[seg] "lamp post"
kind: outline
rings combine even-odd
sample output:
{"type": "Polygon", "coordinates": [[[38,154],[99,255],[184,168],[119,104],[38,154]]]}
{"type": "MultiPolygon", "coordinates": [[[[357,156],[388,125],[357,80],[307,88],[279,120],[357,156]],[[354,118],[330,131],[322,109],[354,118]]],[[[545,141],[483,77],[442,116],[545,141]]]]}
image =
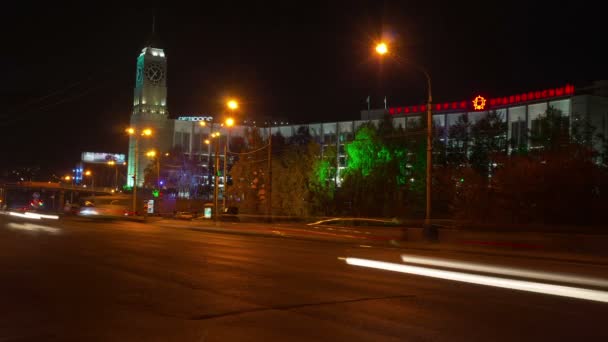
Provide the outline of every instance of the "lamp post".
{"type": "MultiPolygon", "coordinates": [[[[406,62],[415,67],[425,75],[427,83],[427,142],[426,165],[426,202],[425,225],[426,232],[428,233],[431,227],[430,224],[432,205],[431,207],[432,163],[432,108],[431,78],[428,72],[424,67],[409,61],[406,62]]],[[[376,45],[375,49],[376,53],[382,56],[389,53],[389,47],[385,42],[381,42],[376,45]]]]}
{"type": "Polygon", "coordinates": [[[90,176],[91,178],[91,182],[92,196],[95,197],[94,181],[94,177],[92,171],[88,170],[83,174],[86,176],[90,176]]]}
{"type": "Polygon", "coordinates": [[[70,191],[70,203],[73,203],[73,197],[74,187],[73,185],[74,181],[74,177],[69,176],[71,175],[66,175],[64,178],[66,182],[70,182],[71,180],[71,187],[72,189],[70,191]]]}
{"type": "MultiPolygon", "coordinates": [[[[213,197],[214,203],[214,220],[217,221],[218,217],[218,203],[219,171],[219,151],[220,133],[216,132],[212,133],[210,137],[213,139],[217,139],[215,142],[215,165],[214,169],[215,173],[214,178],[214,193],[213,197]]],[[[211,145],[211,140],[206,138],[205,142],[207,145],[211,145]]]]}
{"type": "Polygon", "coordinates": [[[156,159],[157,177],[156,184],[160,192],[160,154],[157,155],[156,151],[153,150],[146,152],[146,156],[150,158],[154,158],[156,159]]]}
{"type": "Polygon", "coordinates": [[[133,194],[132,199],[133,197],[132,208],[134,215],[137,210],[137,204],[136,206],[137,201],[136,196],[137,198],[137,186],[138,152],[139,137],[150,137],[152,134],[152,130],[148,128],[142,130],[138,132],[133,128],[127,128],[126,133],[130,135],[134,138],[134,161],[133,159],[134,164],[133,187],[133,194]]]}
{"type": "MultiPolygon", "coordinates": [[[[229,145],[231,129],[234,125],[235,121],[232,117],[228,117],[225,121],[225,124],[227,128],[227,135],[226,142],[224,146],[224,164],[223,177],[224,181],[223,200],[223,210],[226,210],[226,205],[227,199],[226,201],[227,183],[228,179],[227,174],[227,168],[229,145]]],[[[235,100],[229,100],[227,104],[228,109],[234,112],[234,111],[238,109],[238,102],[235,100]]]]}
{"type": "Polygon", "coordinates": [[[109,162],[108,160],[108,165],[112,167],[114,167],[115,171],[115,176],[114,187],[115,191],[118,187],[118,167],[115,161],[114,160],[110,160],[109,162]]]}

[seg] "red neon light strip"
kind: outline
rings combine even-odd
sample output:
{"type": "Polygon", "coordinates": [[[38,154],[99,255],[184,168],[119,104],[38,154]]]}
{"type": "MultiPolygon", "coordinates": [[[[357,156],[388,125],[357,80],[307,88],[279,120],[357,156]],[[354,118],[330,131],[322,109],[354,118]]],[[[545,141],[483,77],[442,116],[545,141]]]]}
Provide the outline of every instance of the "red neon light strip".
{"type": "MultiPolygon", "coordinates": [[[[500,97],[489,99],[489,107],[500,106],[549,98],[571,95],[575,93],[575,86],[567,84],[562,87],[533,91],[515,95],[511,95],[507,97],[500,97]]],[[[460,102],[454,102],[434,105],[436,111],[445,110],[471,109],[469,105],[469,101],[462,101],[460,102]]],[[[411,113],[426,112],[426,105],[418,105],[420,106],[400,107],[389,108],[389,113],[393,115],[397,113],[411,113]]]]}

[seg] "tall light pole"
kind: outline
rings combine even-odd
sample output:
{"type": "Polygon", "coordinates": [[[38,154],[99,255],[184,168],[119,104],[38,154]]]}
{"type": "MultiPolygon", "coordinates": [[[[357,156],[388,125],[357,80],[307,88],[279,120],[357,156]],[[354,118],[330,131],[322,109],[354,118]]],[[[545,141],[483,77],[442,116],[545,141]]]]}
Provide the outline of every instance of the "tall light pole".
{"type": "Polygon", "coordinates": [[[218,218],[218,203],[219,171],[219,154],[220,132],[215,132],[210,135],[210,139],[206,139],[205,142],[209,147],[213,140],[215,140],[215,151],[214,184],[213,199],[214,203],[213,216],[216,222],[218,218]]]}
{"type": "Polygon", "coordinates": [[[156,159],[157,177],[156,184],[160,192],[160,155],[159,153],[157,157],[157,152],[153,150],[146,152],[146,156],[150,158],[154,158],[156,159]]]}
{"type": "Polygon", "coordinates": [[[84,174],[86,176],[90,176],[91,178],[91,184],[92,192],[92,196],[95,197],[94,181],[94,177],[92,171],[88,170],[86,170],[84,174]]]}
{"type": "Polygon", "coordinates": [[[117,163],[113,160],[109,160],[111,161],[108,161],[108,165],[114,167],[115,171],[115,176],[114,187],[115,191],[118,187],[118,167],[117,163]]]}
{"type": "MultiPolygon", "coordinates": [[[[223,194],[223,210],[227,209],[226,208],[226,201],[227,203],[226,197],[228,180],[227,171],[228,154],[231,129],[234,125],[235,121],[231,116],[225,119],[225,124],[227,128],[227,135],[226,142],[224,146],[224,164],[223,177],[224,181],[223,194]]],[[[239,105],[237,101],[233,99],[228,101],[227,104],[228,109],[233,112],[239,108],[239,105]]]]}
{"type": "Polygon", "coordinates": [[[218,219],[218,207],[219,185],[219,155],[220,133],[216,132],[211,134],[211,138],[215,139],[215,151],[214,184],[214,193],[213,197],[214,201],[214,218],[216,222],[218,219]]]}
{"type": "Polygon", "coordinates": [[[126,133],[134,137],[134,166],[133,185],[132,208],[134,215],[137,211],[137,184],[138,162],[138,146],[140,137],[148,137],[152,136],[152,130],[148,128],[142,130],[138,132],[135,128],[127,128],[126,133]]]}
{"type": "MultiPolygon", "coordinates": [[[[409,61],[406,62],[410,64],[416,68],[424,74],[426,78],[427,84],[427,143],[426,166],[426,203],[425,226],[426,229],[430,229],[431,210],[432,208],[431,204],[432,184],[432,137],[433,131],[432,122],[432,101],[431,78],[428,72],[424,67],[409,61]]],[[[389,53],[389,46],[384,42],[380,42],[375,46],[376,53],[382,56],[389,53]]]]}

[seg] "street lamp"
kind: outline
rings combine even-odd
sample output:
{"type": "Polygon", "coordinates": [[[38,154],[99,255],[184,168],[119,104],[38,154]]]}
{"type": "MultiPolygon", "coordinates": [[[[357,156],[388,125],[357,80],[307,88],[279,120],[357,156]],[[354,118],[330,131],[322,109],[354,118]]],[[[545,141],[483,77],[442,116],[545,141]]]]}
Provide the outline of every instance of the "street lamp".
{"type": "Polygon", "coordinates": [[[88,170],[86,171],[85,171],[84,175],[88,177],[90,176],[91,178],[91,188],[93,193],[93,197],[95,197],[94,179],[94,177],[92,171],[88,170]]]}
{"type": "Polygon", "coordinates": [[[149,137],[153,134],[151,129],[147,128],[143,129],[139,132],[134,128],[130,127],[125,130],[127,134],[134,138],[134,155],[133,153],[134,158],[133,162],[134,164],[133,187],[133,199],[132,208],[134,214],[137,210],[136,202],[137,204],[137,186],[138,152],[139,137],[149,137]]]}
{"type": "MultiPolygon", "coordinates": [[[[220,133],[216,132],[211,134],[212,139],[218,138],[215,142],[215,165],[214,169],[215,173],[214,180],[214,193],[213,197],[214,203],[214,210],[213,208],[215,222],[217,221],[218,215],[218,198],[219,176],[218,172],[219,168],[219,151],[220,133]]],[[[210,146],[211,142],[210,139],[205,139],[204,143],[210,146]]]]}
{"type": "Polygon", "coordinates": [[[111,160],[107,162],[108,165],[115,168],[115,176],[114,189],[117,189],[118,187],[118,166],[116,162],[117,161],[111,160]]]}
{"type": "MultiPolygon", "coordinates": [[[[233,118],[229,117],[224,121],[228,131],[226,142],[224,146],[224,160],[223,181],[224,185],[223,190],[223,208],[225,211],[226,205],[227,179],[228,181],[227,174],[228,150],[228,146],[230,138],[231,129],[235,122],[233,118]]],[[[235,101],[228,102],[228,106],[231,110],[235,110],[238,106],[235,101]],[[232,103],[236,106],[231,106],[232,103]]]]}
{"type": "MultiPolygon", "coordinates": [[[[423,67],[410,61],[405,61],[416,68],[426,76],[428,96],[427,101],[427,132],[426,179],[426,204],[425,227],[427,229],[427,233],[430,232],[431,204],[431,188],[432,180],[431,176],[432,172],[432,117],[432,101],[431,78],[427,70],[423,67]]],[[[380,42],[375,46],[376,53],[382,56],[389,54],[389,46],[384,42],[380,42]]]]}
{"type": "Polygon", "coordinates": [[[237,101],[233,99],[232,99],[227,102],[227,106],[230,110],[234,110],[238,109],[239,105],[237,101]]]}
{"type": "Polygon", "coordinates": [[[388,53],[388,47],[386,43],[382,42],[381,42],[377,44],[375,49],[378,54],[383,55],[387,53],[388,53]]]}
{"type": "MultiPolygon", "coordinates": [[[[158,189],[160,192],[160,153],[156,159],[157,177],[157,183],[158,189]]],[[[146,157],[147,156],[150,158],[155,158],[157,155],[156,151],[152,150],[146,153],[146,157]]]]}

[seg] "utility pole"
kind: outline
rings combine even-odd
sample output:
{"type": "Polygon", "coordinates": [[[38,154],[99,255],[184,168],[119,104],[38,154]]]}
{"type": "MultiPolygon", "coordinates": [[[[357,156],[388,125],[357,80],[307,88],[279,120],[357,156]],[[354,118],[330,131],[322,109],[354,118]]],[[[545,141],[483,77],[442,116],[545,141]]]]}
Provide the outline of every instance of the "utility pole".
{"type": "Polygon", "coordinates": [[[216,142],[215,143],[215,163],[214,174],[215,172],[214,181],[214,209],[215,213],[214,217],[216,222],[218,221],[218,196],[219,190],[218,192],[219,182],[219,148],[220,138],[218,137],[216,142]]]}
{"type": "Polygon", "coordinates": [[[266,191],[267,195],[266,197],[268,202],[267,207],[268,217],[271,222],[272,218],[272,127],[270,122],[269,126],[268,147],[268,179],[266,191]]]}
{"type": "Polygon", "coordinates": [[[227,144],[228,146],[229,134],[230,130],[228,127],[228,133],[226,142],[224,146],[224,154],[223,175],[223,210],[225,210],[226,206],[226,200],[227,180],[227,160],[228,156],[227,153],[228,149],[227,144]]]}
{"type": "Polygon", "coordinates": [[[133,194],[132,198],[133,200],[132,206],[133,210],[133,215],[136,215],[137,209],[136,203],[137,203],[137,178],[138,156],[138,140],[139,140],[137,136],[135,136],[134,149],[134,165],[133,186],[133,190],[132,188],[133,194]]]}
{"type": "Polygon", "coordinates": [[[160,193],[160,162],[161,154],[159,150],[159,153],[157,155],[157,182],[158,190],[160,193]]]}
{"type": "Polygon", "coordinates": [[[432,136],[433,132],[432,109],[432,103],[431,80],[430,76],[426,70],[422,69],[427,79],[428,98],[427,105],[427,153],[426,157],[427,161],[426,170],[426,206],[425,225],[429,233],[434,232],[431,228],[431,212],[432,204],[431,206],[432,190],[432,136]]]}

